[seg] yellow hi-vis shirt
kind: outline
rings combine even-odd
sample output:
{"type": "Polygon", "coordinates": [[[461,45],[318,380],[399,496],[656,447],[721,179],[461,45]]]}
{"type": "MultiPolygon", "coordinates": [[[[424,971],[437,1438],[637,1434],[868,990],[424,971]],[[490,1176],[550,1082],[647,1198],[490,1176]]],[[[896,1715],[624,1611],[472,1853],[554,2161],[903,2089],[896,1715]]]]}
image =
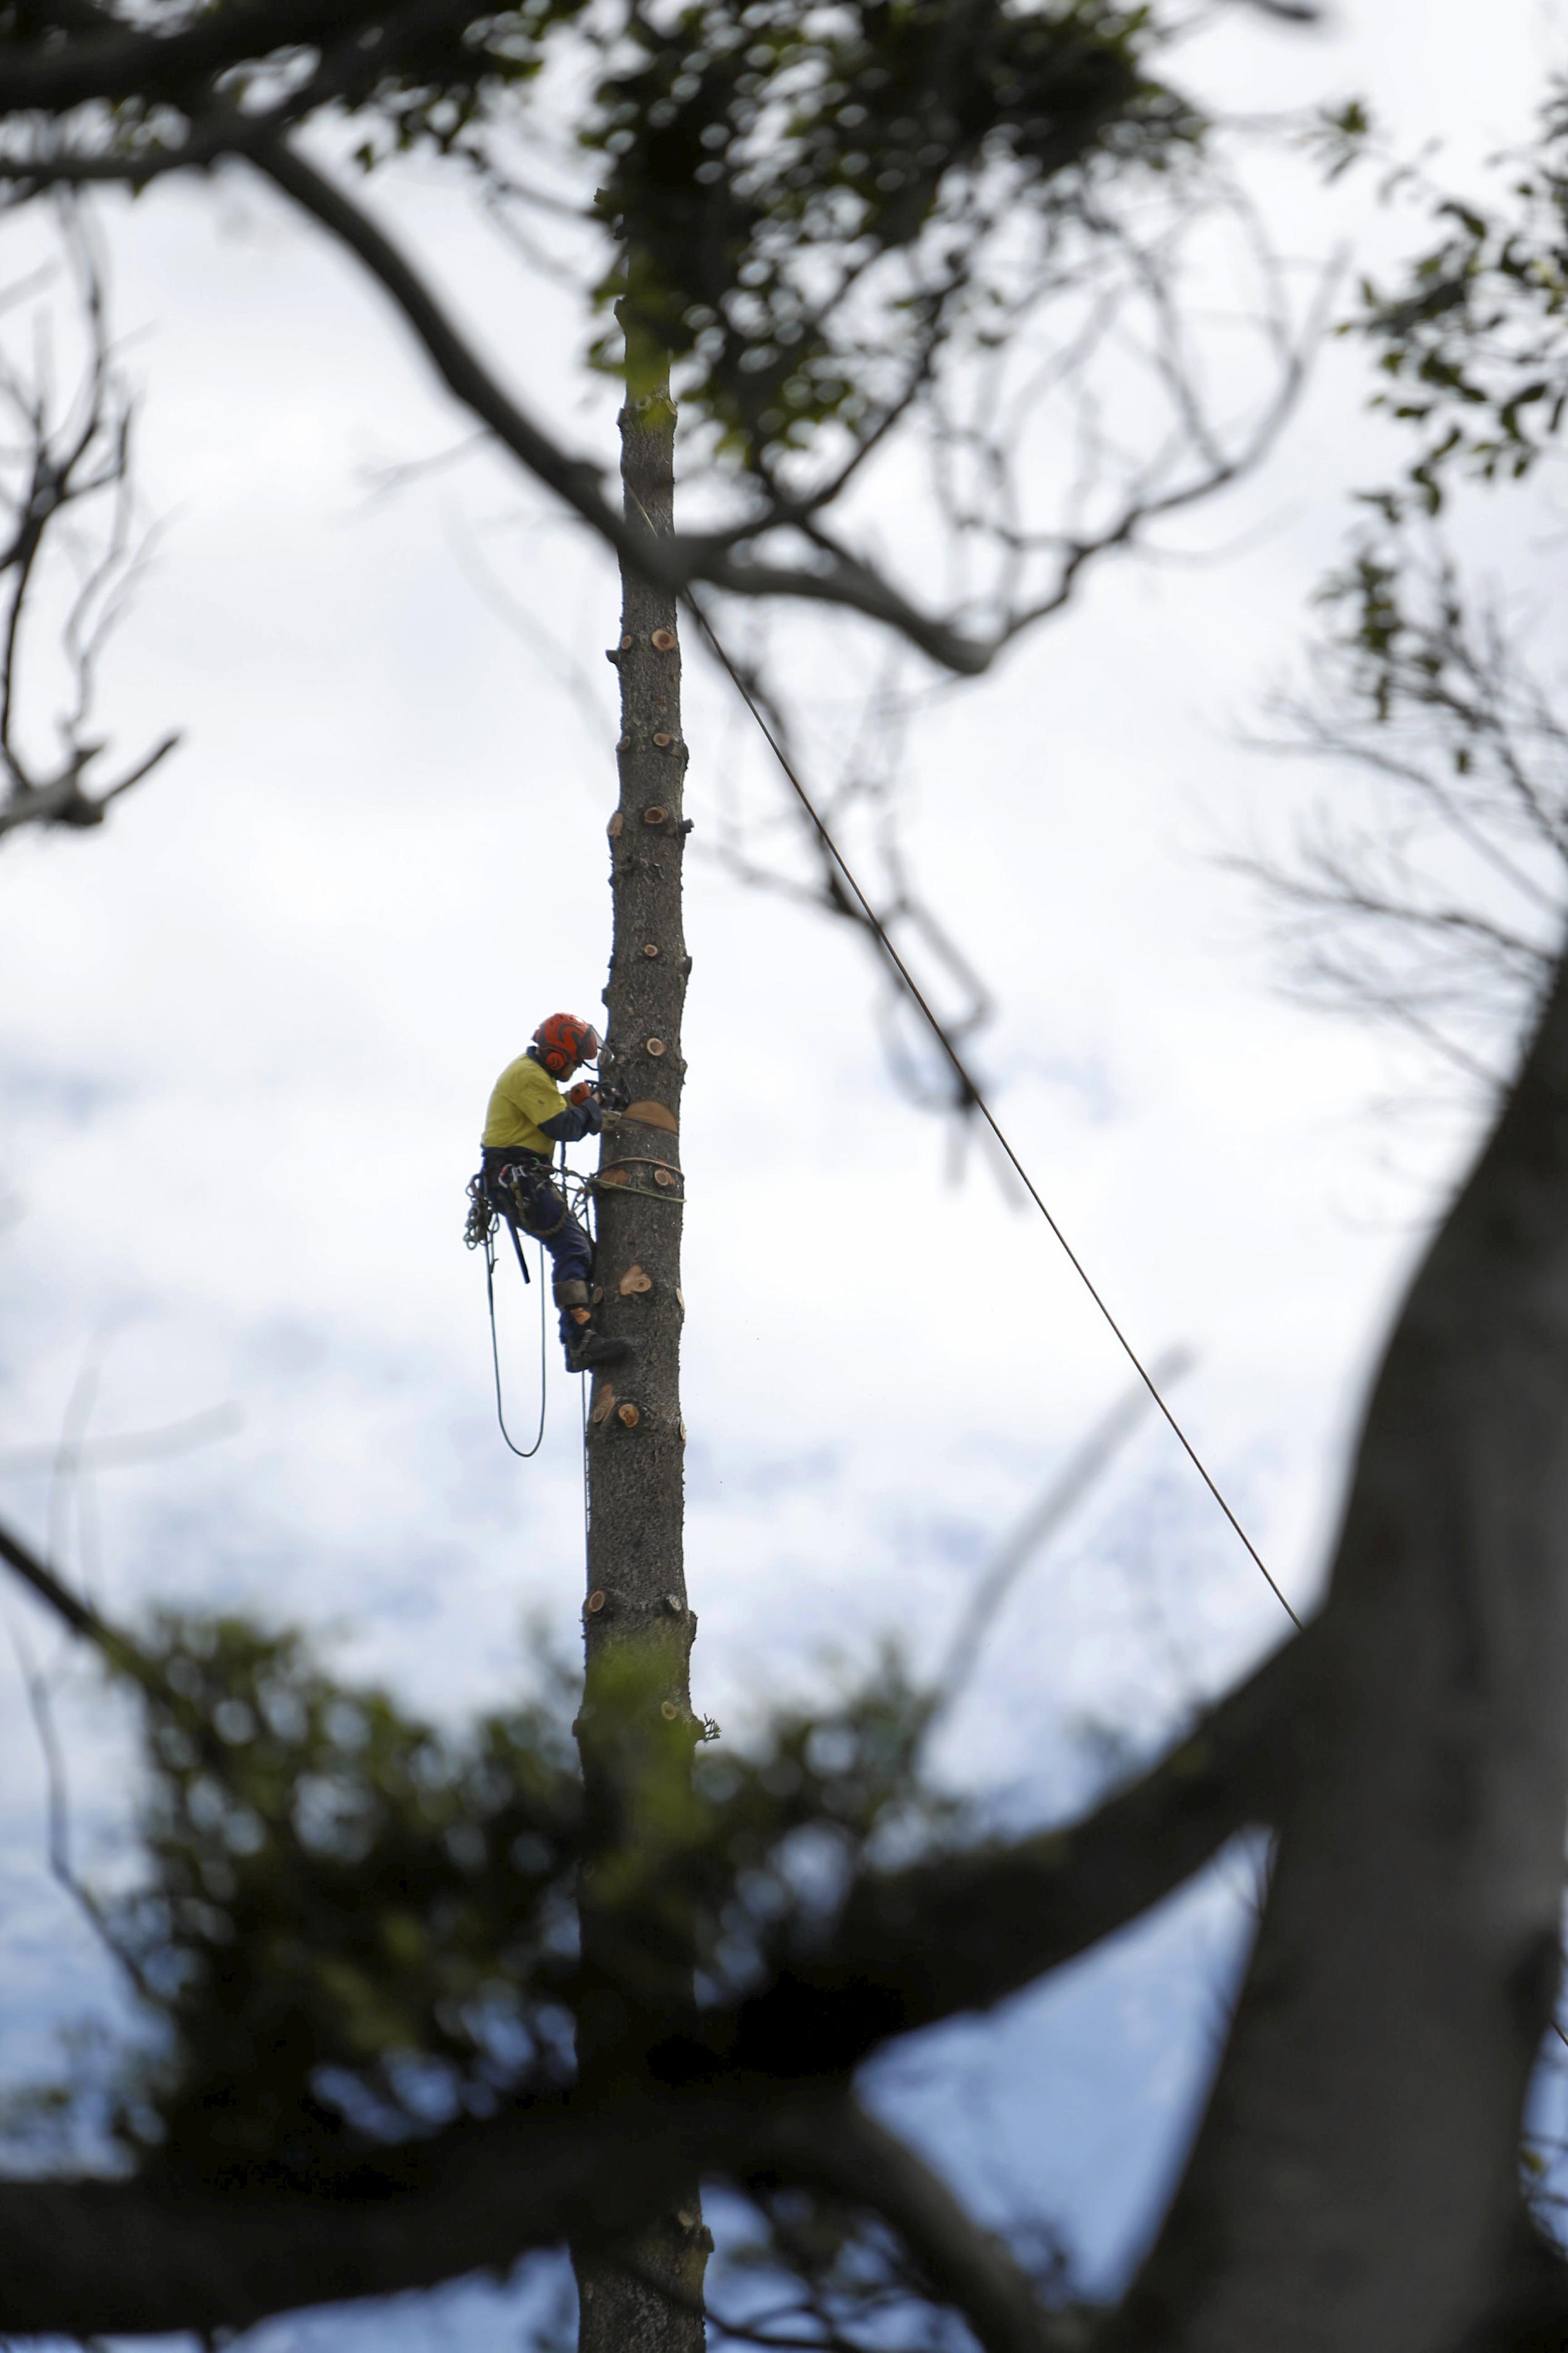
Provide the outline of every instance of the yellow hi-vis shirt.
{"type": "Polygon", "coordinates": [[[498,1079],[490,1096],[482,1138],[483,1146],[525,1150],[551,1158],[555,1151],[554,1142],[539,1126],[540,1120],[552,1117],[567,1108],[565,1099],[551,1076],[539,1062],[525,1053],[510,1063],[498,1079]]]}

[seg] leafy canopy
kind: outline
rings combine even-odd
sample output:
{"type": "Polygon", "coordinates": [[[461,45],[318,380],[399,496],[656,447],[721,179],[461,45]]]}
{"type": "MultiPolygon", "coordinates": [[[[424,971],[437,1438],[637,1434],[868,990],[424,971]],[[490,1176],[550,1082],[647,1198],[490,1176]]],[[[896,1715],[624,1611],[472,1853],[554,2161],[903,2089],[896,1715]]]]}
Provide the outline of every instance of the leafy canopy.
{"type": "Polygon", "coordinates": [[[923,1785],[916,1764],[924,1708],[891,1660],[835,1709],[779,1715],[749,1754],[693,1747],[693,1727],[664,1718],[662,1662],[632,1656],[596,1678],[592,1704],[616,1750],[612,1819],[589,1818],[563,1673],[526,1702],[445,1730],[407,1713],[384,1691],[335,1680],[298,1632],[265,1630],[241,1619],[163,1615],[138,1647],[143,1760],[140,1869],[129,1892],[92,1907],[137,1990],[147,2034],[110,2090],[113,2132],[136,2167],[200,2187],[322,2187],[428,2129],[569,2084],[577,2071],[573,2040],[587,2004],[600,2041],[624,2041],[630,2072],[646,2069],[647,2031],[665,2041],[714,2008],[767,1988],[803,1954],[858,1871],[945,1846],[961,1826],[960,1810],[923,1785]],[[610,1932],[615,1997],[579,1968],[579,1902],[610,1932]]]}

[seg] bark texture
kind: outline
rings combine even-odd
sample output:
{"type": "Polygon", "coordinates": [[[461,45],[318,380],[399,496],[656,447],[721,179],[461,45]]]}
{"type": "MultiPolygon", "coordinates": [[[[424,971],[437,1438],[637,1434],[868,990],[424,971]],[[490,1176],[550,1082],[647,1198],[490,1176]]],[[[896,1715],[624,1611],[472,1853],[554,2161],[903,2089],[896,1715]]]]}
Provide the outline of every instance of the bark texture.
{"type": "MultiPolygon", "coordinates": [[[[604,1134],[596,1185],[598,1327],[635,1343],[636,1356],[595,1379],[586,1435],[589,1511],[584,1698],[578,1733],[591,1816],[606,1848],[624,1839],[637,1774],[661,1748],[689,1761],[694,1734],[688,1664],[696,1623],[688,1606],[683,1566],[684,1427],[679,1398],[680,1249],[684,1191],[678,1137],[683,1072],[680,1035],[688,968],[681,914],[683,744],[676,601],[670,590],[623,565],[623,612],[615,659],[622,684],[618,804],[609,828],[614,924],[602,1074],[628,1092],[631,1105],[604,1134]]],[[[581,2353],[700,2353],[706,2338],[700,2304],[707,2240],[695,2183],[676,2194],[668,2216],[614,2255],[577,2249],[581,2353]]],[[[639,1939],[638,1921],[588,1875],[581,1904],[586,1989],[579,2039],[584,2089],[607,2093],[660,2031],[661,1992],[678,2009],[689,2005],[689,1967],[663,1921],[639,1939]]],[[[637,366],[634,354],[620,423],[626,518],[666,536],[673,528],[674,409],[662,365],[637,366]]]]}
{"type": "Polygon", "coordinates": [[[1516,2175],[1521,2103],[1556,1990],[1568,1769],[1568,985],[1562,970],[1510,1103],[1413,1284],[1370,1400],[1324,1620],[1316,1703],[1299,1717],[1270,1896],[1234,2029],[1184,2186],[1114,2341],[1191,2353],[1451,2353],[1458,2345],[1542,2343],[1488,2317],[1518,2302],[1523,2230],[1516,2175]]]}
{"type": "MultiPolygon", "coordinates": [[[[622,628],[615,656],[621,681],[620,795],[610,829],[614,924],[603,1075],[627,1090],[632,1105],[603,1135],[597,1183],[599,1328],[634,1342],[637,1356],[595,1381],[588,1432],[589,1600],[585,1620],[588,1675],[626,1644],[663,1661],[668,1680],[661,1694],[689,1725],[689,1658],[694,1628],[687,1605],[683,1566],[684,1430],[679,1399],[680,1246],[685,1184],[680,1170],[679,1124],[684,1069],[679,1042],[689,964],[682,928],[683,784],[687,755],[682,735],[676,602],[667,590],[629,573],[624,575],[622,628]]],[[[664,388],[629,400],[621,416],[626,507],[667,533],[672,514],[673,407],[664,388]]]]}

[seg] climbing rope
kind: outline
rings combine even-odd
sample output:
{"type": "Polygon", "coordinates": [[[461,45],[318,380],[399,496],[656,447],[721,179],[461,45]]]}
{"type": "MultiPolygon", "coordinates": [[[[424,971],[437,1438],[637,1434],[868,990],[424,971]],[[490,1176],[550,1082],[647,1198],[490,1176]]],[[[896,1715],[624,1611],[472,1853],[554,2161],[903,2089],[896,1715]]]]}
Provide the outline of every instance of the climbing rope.
{"type": "Polygon", "coordinates": [[[694,594],[688,589],[683,597],[716,658],[753,718],[805,813],[822,846],[834,863],[895,974],[929,1026],[958,1083],[961,1103],[977,1112],[1036,1206],[1154,1403],[1237,1536],[1294,1625],[1300,1629],[1300,1620],[1175,1417],[1155,1382],[1080,1261],[1005,1133],[958,1048],[925,997],[844,857],[778,738],[694,594]]]}
{"type": "MultiPolygon", "coordinates": [[[[532,1444],[521,1448],[511,1437],[505,1419],[499,1357],[494,1288],[495,1249],[492,1227],[483,1244],[495,1398],[498,1424],[504,1441],[516,1457],[527,1461],[538,1452],[545,1430],[547,1400],[547,1320],[543,1273],[544,1253],[542,1242],[538,1245],[540,1277],[540,1374],[538,1426],[532,1444]]],[[[521,1264],[521,1247],[514,1230],[513,1240],[521,1264]]]]}
{"type": "MultiPolygon", "coordinates": [[[[470,1180],[468,1189],[469,1208],[464,1238],[468,1248],[483,1251],[497,1421],[505,1444],[521,1460],[531,1459],[539,1451],[544,1432],[547,1405],[547,1321],[543,1276],[544,1250],[542,1239],[539,1240],[540,1348],[539,1420],[533,1442],[525,1448],[517,1445],[506,1424],[500,1365],[494,1285],[496,1226],[501,1221],[488,1195],[483,1171],[470,1180]]],[[[510,1218],[506,1222],[525,1286],[531,1280],[516,1225],[510,1218]]]]}
{"type": "MultiPolygon", "coordinates": [[[[504,1442],[517,1458],[529,1461],[540,1451],[546,1425],[548,1389],[548,1324],[544,1277],[544,1237],[531,1233],[538,1245],[540,1322],[539,1422],[532,1443],[520,1448],[506,1424],[500,1363],[494,1287],[496,1227],[502,1221],[489,1198],[482,1172],[470,1180],[468,1189],[469,1208],[464,1240],[468,1249],[483,1250],[497,1421],[504,1442]]],[[[562,1163],[551,1172],[562,1196],[562,1217],[546,1232],[554,1232],[569,1215],[576,1215],[597,1241],[592,1204],[595,1177],[578,1176],[564,1166],[563,1148],[562,1163]]],[[[531,1281],[516,1223],[508,1218],[506,1222],[525,1286],[531,1281]]],[[[586,1389],[584,1393],[584,1521],[586,1529],[588,1505],[586,1449],[586,1389]]]]}
{"type": "MultiPolygon", "coordinates": [[[[681,597],[772,751],[823,848],[837,870],[894,973],[929,1027],[958,1083],[961,1103],[980,1115],[1212,1498],[1293,1625],[1300,1630],[1302,1622],[1273,1576],[1060,1226],[1000,1124],[953,1039],[930,1004],[840,849],[742,674],[732,660],[695,594],[688,588],[681,597]]],[[[543,1427],[543,1338],[542,1323],[541,1429],[531,1453],[537,1451],[543,1427]]],[[[584,1391],[584,1522],[590,1505],[586,1487],[586,1399],[584,1391]]],[[[577,1181],[584,1208],[596,1183],[577,1181]]],[[[487,1283],[491,1282],[493,1242],[487,1237],[487,1283]]],[[[498,1417],[501,1414],[499,1362],[496,1358],[498,1417]]],[[[491,1293],[492,1356],[496,1356],[492,1287],[491,1293]]],[[[501,1419],[502,1433],[515,1454],[524,1452],[513,1445],[501,1419]]]]}

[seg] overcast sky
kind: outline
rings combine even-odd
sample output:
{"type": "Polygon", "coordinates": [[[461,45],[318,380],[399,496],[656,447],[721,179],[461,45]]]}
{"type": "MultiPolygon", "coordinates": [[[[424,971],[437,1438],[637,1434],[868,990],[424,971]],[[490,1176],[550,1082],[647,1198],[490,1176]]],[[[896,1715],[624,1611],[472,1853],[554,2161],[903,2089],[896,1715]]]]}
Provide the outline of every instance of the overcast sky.
{"type": "MultiPolygon", "coordinates": [[[[578,1393],[552,1366],[544,1451],[516,1463],[493,1428],[481,1269],[461,1248],[464,1195],[489,1083],[548,1010],[596,1012],[608,947],[604,822],[614,801],[611,570],[524,480],[488,454],[386,481],[468,434],[378,295],[268,190],[237,174],[103,210],[117,324],[142,393],[141,486],[157,550],[109,668],[106,712],[128,748],[179,724],[183,749],[98,835],[8,841],[0,856],[0,1181],[16,1214],[1,1236],[0,1510],[121,1615],[165,1595],[301,1619],[423,1706],[456,1711],[514,1684],[532,1623],[573,1643],[583,1590],[578,1393]],[[56,1441],[75,1397],[99,1438],[233,1407],[226,1436],[58,1491],[21,1453],[56,1441]]],[[[1324,1571],[1347,1436],[1399,1282],[1470,1140],[1465,1116],[1390,1117],[1386,1099],[1426,1080],[1382,1041],[1283,1001],[1262,905],[1223,864],[1300,786],[1243,740],[1307,638],[1310,591],[1343,541],[1351,493],[1390,462],[1353,352],[1337,348],[1264,474],[1181,532],[1183,560],[1110,569],[989,681],[921,704],[898,766],[912,867],[997,1006],[981,1050],[1008,1132],[1135,1344],[1195,1352],[1175,1405],[1288,1595],[1304,1609],[1324,1571]]],[[[900,1092],[878,1042],[875,976],[854,938],[689,860],[685,1369],[695,1703],[737,1730],[781,1688],[894,1630],[930,1659],[995,1546],[1128,1376],[1114,1342],[1043,1226],[900,1092]]],[[[1056,2218],[1101,2275],[1125,2259],[1178,2150],[1244,1921],[1245,1871],[1226,1868],[1152,1925],[984,2029],[951,2029],[887,2070],[884,2096],[944,2141],[991,2209],[1056,2218]]],[[[1010,1604],[950,1745],[952,1769],[1037,1814],[1085,1787],[1096,1727],[1142,1745],[1284,1630],[1283,1614],[1179,1453],[1152,1420],[1010,1604]]],[[[1200,62],[1215,94],[1255,110],[1365,91],[1407,144],[1441,135],[1458,163],[1520,137],[1561,49],[1554,11],[1517,0],[1478,13],[1460,0],[1366,0],[1305,37],[1242,13],[1200,62]]],[[[43,2028],[112,2005],[112,1989],[43,1867],[41,1769],[15,1671],[0,1653],[1,2081],[47,2071],[43,2028]]],[[[572,369],[583,322],[505,252],[428,164],[371,189],[539,406],[591,441],[605,417],[572,369]]],[[[790,621],[772,649],[818,774],[830,774],[872,646],[790,621]]],[[[689,806],[701,849],[737,776],[757,809],[773,789],[721,687],[688,649],[689,806]]],[[[1400,237],[1359,190],[1325,201],[1305,171],[1271,165],[1259,185],[1291,252],[1400,237]]],[[[61,1665],[84,1839],[110,1838],[124,1766],[115,1730],[61,1665]]],[[[1498,509],[1468,527],[1483,572],[1548,596],[1540,521],[1498,509]]],[[[532,1419],[537,1296],[507,1292],[503,1338],[515,1419],[532,1419]]],[[[493,2328],[489,2289],[408,2306],[407,2342],[493,2328]]],[[[260,2334],[345,2346],[384,2321],[341,2315],[260,2334]]]]}

